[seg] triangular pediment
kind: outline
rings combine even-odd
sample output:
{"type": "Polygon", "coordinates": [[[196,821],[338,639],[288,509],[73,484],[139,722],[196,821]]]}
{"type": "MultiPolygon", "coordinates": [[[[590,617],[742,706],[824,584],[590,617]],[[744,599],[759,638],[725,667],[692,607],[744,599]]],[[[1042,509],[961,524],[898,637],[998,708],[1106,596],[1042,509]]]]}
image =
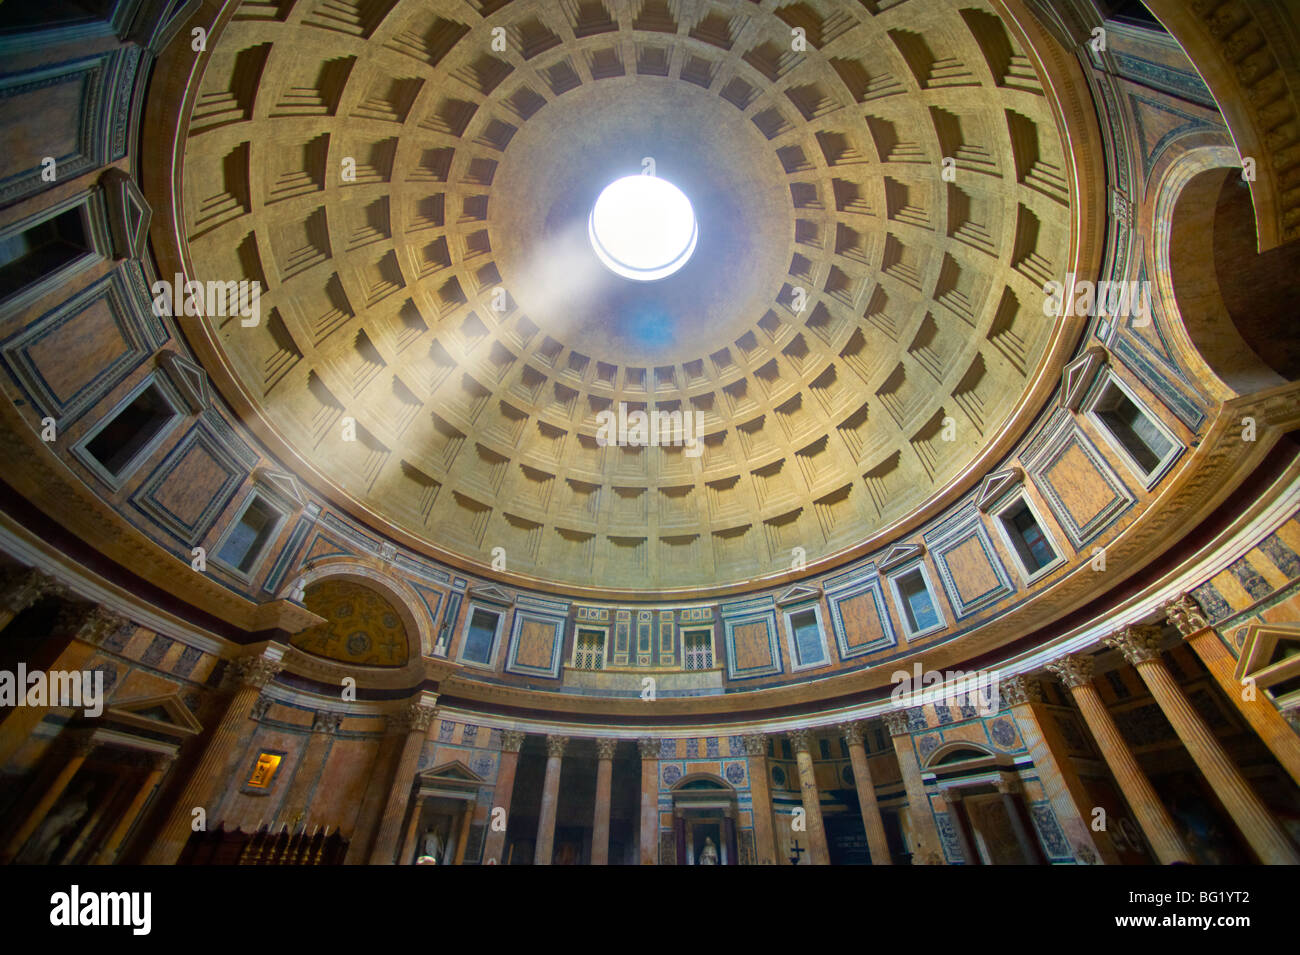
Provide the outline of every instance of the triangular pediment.
{"type": "Polygon", "coordinates": [[[209,392],[207,375],[198,365],[174,352],[167,351],[159,354],[158,361],[183,397],[191,412],[198,413],[209,405],[209,392]]]}
{"type": "Polygon", "coordinates": [[[924,546],[920,544],[899,544],[892,547],[879,562],[880,570],[887,570],[920,556],[924,553],[924,546]]]}
{"type": "Polygon", "coordinates": [[[513,605],[515,598],[515,594],[493,585],[470,588],[469,593],[473,599],[508,606],[513,605]]]}
{"type": "Polygon", "coordinates": [[[983,480],[977,495],[977,508],[983,512],[1007,492],[1023,482],[1024,474],[1022,469],[1013,466],[990,474],[983,480]]]}
{"type": "Polygon", "coordinates": [[[1099,346],[1095,346],[1066,366],[1062,374],[1062,384],[1060,398],[1061,406],[1072,411],[1077,410],[1088,388],[1091,384],[1097,372],[1106,362],[1107,352],[1099,346]]]}
{"type": "Polygon", "coordinates": [[[783,606],[817,599],[822,595],[819,588],[802,585],[793,585],[776,599],[777,606],[783,606]]]}
{"type": "Polygon", "coordinates": [[[436,780],[472,783],[476,785],[485,782],[484,778],[476,773],[460,760],[453,760],[423,771],[419,774],[421,779],[425,781],[436,780]]]}
{"type": "Polygon", "coordinates": [[[305,503],[301,489],[297,481],[292,475],[269,468],[261,468],[258,472],[258,480],[286,501],[301,506],[305,503]]]}
{"type": "Polygon", "coordinates": [[[202,731],[202,725],[176,694],[143,698],[116,703],[106,708],[105,714],[110,720],[140,728],[172,735],[194,735],[202,731]]]}
{"type": "Polygon", "coordinates": [[[1259,689],[1266,690],[1270,687],[1300,676],[1300,624],[1255,624],[1247,628],[1234,677],[1239,681],[1252,680],[1259,689]]]}

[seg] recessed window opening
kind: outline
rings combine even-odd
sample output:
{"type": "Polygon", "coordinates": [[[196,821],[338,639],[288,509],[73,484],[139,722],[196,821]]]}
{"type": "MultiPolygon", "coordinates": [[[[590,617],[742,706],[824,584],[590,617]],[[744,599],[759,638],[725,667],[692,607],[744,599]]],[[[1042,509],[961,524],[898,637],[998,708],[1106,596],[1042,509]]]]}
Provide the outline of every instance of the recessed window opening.
{"type": "Polygon", "coordinates": [[[600,670],[604,669],[605,645],[605,633],[599,630],[587,629],[578,629],[575,641],[574,665],[576,669],[588,670],[600,670]]]}
{"type": "Polygon", "coordinates": [[[222,562],[244,574],[249,574],[256,565],[266,547],[278,529],[282,515],[263,499],[254,495],[225,540],[218,555],[222,562]]]}
{"type": "Polygon", "coordinates": [[[471,614],[462,654],[463,660],[486,665],[490,660],[500,619],[500,614],[480,608],[475,608],[471,614]]]}
{"type": "Polygon", "coordinates": [[[683,638],[684,670],[704,670],[713,668],[712,636],[710,631],[706,630],[684,631],[683,638]]]}
{"type": "Polygon", "coordinates": [[[789,618],[794,637],[794,646],[799,666],[823,662],[825,656],[816,613],[810,609],[791,614],[789,618]]]}
{"type": "Polygon", "coordinates": [[[913,632],[919,632],[941,625],[941,620],[923,574],[918,568],[901,575],[896,582],[898,592],[902,600],[903,608],[909,628],[913,632]]]}
{"type": "Polygon", "coordinates": [[[1153,420],[1136,405],[1121,388],[1111,382],[1106,385],[1093,409],[1097,417],[1145,474],[1149,476],[1165,458],[1174,447],[1173,443],[1162,433],[1153,420]]]}
{"type": "Polygon", "coordinates": [[[25,230],[0,238],[0,298],[7,298],[93,251],[80,208],[74,208],[44,220],[25,230]]]}
{"type": "Polygon", "coordinates": [[[135,456],[155,439],[177,414],[156,384],[150,384],[112,418],[86,445],[86,450],[102,468],[116,479],[120,479],[135,456]]]}
{"type": "Polygon", "coordinates": [[[1055,561],[1058,557],[1027,503],[1021,500],[999,516],[1011,542],[1027,572],[1032,575],[1055,561]]]}

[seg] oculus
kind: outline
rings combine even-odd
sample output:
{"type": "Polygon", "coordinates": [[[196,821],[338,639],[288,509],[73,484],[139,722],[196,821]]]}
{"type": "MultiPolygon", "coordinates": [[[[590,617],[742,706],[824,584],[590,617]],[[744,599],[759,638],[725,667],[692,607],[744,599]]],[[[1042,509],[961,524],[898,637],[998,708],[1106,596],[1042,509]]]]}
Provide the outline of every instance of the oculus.
{"type": "Polygon", "coordinates": [[[698,226],[691,202],[682,191],[666,180],[649,175],[632,175],[615,180],[600,193],[589,216],[588,231],[592,247],[602,264],[617,275],[637,281],[659,280],[675,273],[691,258],[698,241],[698,226]]]}

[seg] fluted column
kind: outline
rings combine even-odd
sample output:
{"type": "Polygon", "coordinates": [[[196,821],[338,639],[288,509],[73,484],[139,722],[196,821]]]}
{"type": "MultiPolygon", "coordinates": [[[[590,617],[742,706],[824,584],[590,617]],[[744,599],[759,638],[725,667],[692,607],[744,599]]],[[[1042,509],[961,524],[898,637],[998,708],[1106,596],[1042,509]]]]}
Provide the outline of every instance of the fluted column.
{"type": "MultiPolygon", "coordinates": [[[[108,634],[129,623],[125,618],[101,605],[65,605],[59,614],[55,632],[59,637],[71,634],[58,656],[47,666],[49,670],[75,671],[84,669],[91,658],[98,652],[97,646],[108,634]]],[[[48,714],[59,708],[53,700],[42,706],[21,705],[0,710],[0,766],[5,765],[13,754],[29,739],[48,714]]],[[[18,690],[25,694],[26,686],[18,690]]]]}
{"type": "Polygon", "coordinates": [[[403,721],[393,714],[385,714],[385,731],[379,742],[375,757],[366,770],[367,777],[374,781],[374,785],[367,786],[362,796],[344,859],[346,865],[367,864],[388,795],[382,785],[382,781],[391,780],[401,749],[409,728],[403,721]]]}
{"type": "Polygon", "coordinates": [[[475,805],[475,801],[468,801],[461,815],[459,832],[456,850],[454,856],[453,865],[459,866],[464,864],[475,805]]]}
{"type": "Polygon", "coordinates": [[[74,736],[62,744],[68,756],[51,782],[10,838],[0,855],[0,862],[6,863],[13,860],[43,821],[70,783],[96,745],[89,735],[74,736]]]}
{"type": "Polygon", "coordinates": [[[551,865],[553,856],[554,835],[558,806],[558,798],[563,755],[568,742],[567,736],[547,735],[546,740],[548,757],[540,808],[534,861],[534,865],[551,865]]]}
{"type": "Polygon", "coordinates": [[[816,781],[811,749],[812,735],[809,730],[799,729],[788,733],[795,749],[802,801],[805,812],[806,833],[809,844],[809,865],[829,865],[829,854],[821,811],[820,796],[816,781]]]}
{"type": "Polygon", "coordinates": [[[1194,861],[1166,810],[1118,729],[1092,683],[1093,659],[1086,656],[1065,656],[1047,665],[1047,669],[1056,674],[1069,691],[1147,840],[1161,864],[1194,861]]]}
{"type": "Polygon", "coordinates": [[[938,864],[945,864],[945,859],[929,800],[925,790],[920,771],[911,740],[907,713],[904,709],[885,712],[884,717],[900,767],[900,774],[907,794],[913,844],[912,849],[912,864],[928,864],[932,859],[938,864]]]}
{"type": "Polygon", "coordinates": [[[1130,626],[1104,639],[1106,644],[1120,650],[1128,662],[1134,666],[1194,760],[1261,861],[1267,864],[1300,864],[1300,856],[1284,831],[1223,749],[1211,731],[1194,709],[1160,658],[1161,628],[1153,626],[1130,626]]]}
{"type": "Polygon", "coordinates": [[[982,860],[974,848],[973,836],[962,802],[962,792],[955,788],[942,789],[942,795],[948,807],[949,819],[964,860],[967,865],[982,865],[982,860]]]}
{"type": "Polygon", "coordinates": [[[642,765],[640,816],[639,856],[641,865],[658,865],[659,818],[658,799],[658,761],[660,744],[657,738],[641,738],[637,741],[642,765]]]}
{"type": "Polygon", "coordinates": [[[0,632],[9,625],[16,616],[46,595],[62,593],[63,588],[55,579],[37,569],[24,567],[15,569],[5,574],[0,583],[0,632]]]}
{"type": "Polygon", "coordinates": [[[1225,694],[1295,782],[1300,785],[1300,738],[1289,724],[1285,716],[1267,696],[1256,693],[1249,699],[1244,698],[1243,687],[1236,677],[1237,660],[1215,629],[1210,626],[1200,607],[1190,594],[1183,594],[1165,604],[1164,610],[1168,619],[1177,629],[1218,683],[1225,694]]]}
{"type": "Polygon", "coordinates": [[[1108,832],[1093,832],[1087,817],[1094,801],[1076,770],[1058,726],[1043,702],[1041,684],[1036,680],[1021,674],[1000,680],[999,699],[1009,707],[1032,758],[1044,791],[1076,856],[1082,858],[1091,857],[1106,864],[1118,864],[1121,860],[1108,832]]]}
{"type": "Polygon", "coordinates": [[[405,706],[400,717],[408,729],[389,788],[389,792],[370,859],[371,864],[392,865],[399,847],[398,843],[402,833],[401,828],[415,776],[418,770],[421,753],[436,711],[437,694],[422,692],[418,698],[405,706]]]}
{"type": "Polygon", "coordinates": [[[288,793],[285,798],[279,818],[292,826],[299,817],[304,817],[304,829],[309,808],[310,794],[323,769],[323,763],[332,740],[342,721],[342,714],[318,710],[314,715],[312,729],[288,793]]]}
{"type": "Polygon", "coordinates": [[[230,681],[237,687],[200,758],[189,774],[185,787],[173,805],[165,823],[144,858],[145,864],[164,865],[175,863],[191,834],[194,809],[202,808],[210,812],[212,799],[223,792],[229,782],[227,768],[233,758],[242,730],[263,690],[281,670],[285,647],[270,643],[262,653],[236,660],[231,668],[230,681]]]}
{"type": "Polygon", "coordinates": [[[1048,861],[1040,844],[1034,835],[1023,797],[1023,786],[1016,777],[1002,776],[996,784],[1005,811],[1009,820],[1026,865],[1045,865],[1048,861]]]}
{"type": "Polygon", "coordinates": [[[608,865],[613,758],[618,740],[602,738],[596,740],[597,760],[597,769],[595,803],[591,856],[591,865],[608,865]]]}
{"type": "Polygon", "coordinates": [[[860,722],[841,723],[840,729],[847,744],[872,865],[891,865],[892,861],[871,775],[863,738],[864,725],[860,722]]]}
{"type": "MultiPolygon", "coordinates": [[[[413,805],[397,859],[397,865],[414,865],[416,856],[415,849],[419,833],[418,829],[424,806],[425,799],[417,794],[413,805]]],[[[443,860],[439,859],[437,864],[443,864],[443,860]]]]}
{"type": "Polygon", "coordinates": [[[488,829],[485,839],[484,864],[502,864],[506,861],[503,857],[514,784],[521,747],[525,739],[525,733],[505,730],[502,734],[502,748],[491,810],[489,814],[488,829]],[[498,809],[504,810],[504,821],[498,830],[496,818],[498,809]]]}
{"type": "Polygon", "coordinates": [[[777,864],[767,757],[767,737],[761,734],[743,737],[748,759],[748,770],[750,786],[756,857],[759,865],[777,864]]]}
{"type": "Polygon", "coordinates": [[[175,753],[154,754],[149,757],[149,771],[137,789],[130,803],[121,816],[94,858],[92,864],[101,865],[109,865],[115,861],[125,840],[147,802],[175,760],[175,753]]]}

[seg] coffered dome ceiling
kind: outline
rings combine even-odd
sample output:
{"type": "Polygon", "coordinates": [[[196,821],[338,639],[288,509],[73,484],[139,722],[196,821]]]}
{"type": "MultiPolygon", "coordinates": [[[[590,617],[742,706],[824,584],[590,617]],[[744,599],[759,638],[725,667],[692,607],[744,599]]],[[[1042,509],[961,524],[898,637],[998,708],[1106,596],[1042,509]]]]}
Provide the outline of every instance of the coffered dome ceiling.
{"type": "Polygon", "coordinates": [[[383,531],[464,566],[498,570],[561,585],[666,592],[774,576],[886,540],[979,479],[1035,411],[1062,358],[1063,329],[1042,314],[1043,284],[1070,269],[1073,190],[1063,142],[1067,134],[1020,33],[979,0],[791,3],[383,0],[246,0],[212,37],[189,86],[176,152],[177,242],[191,278],[262,282],[261,323],[215,318],[186,327],[225,394],[306,479],[383,531]],[[603,270],[587,242],[587,215],[605,184],[642,171],[646,157],[693,201],[700,245],[684,269],[657,283],[630,282],[603,270]],[[702,449],[602,445],[599,414],[626,407],[700,415],[702,449]]]}

